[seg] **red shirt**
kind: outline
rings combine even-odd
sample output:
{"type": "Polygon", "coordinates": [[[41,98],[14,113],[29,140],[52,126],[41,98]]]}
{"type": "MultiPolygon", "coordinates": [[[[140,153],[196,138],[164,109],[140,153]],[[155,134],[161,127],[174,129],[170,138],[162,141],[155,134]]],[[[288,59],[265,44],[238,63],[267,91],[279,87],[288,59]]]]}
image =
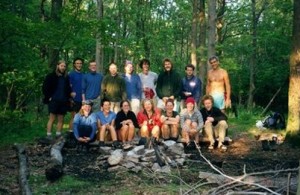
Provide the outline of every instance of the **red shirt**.
{"type": "Polygon", "coordinates": [[[145,110],[142,110],[138,113],[137,118],[139,126],[140,126],[145,122],[143,121],[147,121],[147,126],[149,131],[153,131],[152,130],[155,125],[159,125],[157,126],[161,127],[160,115],[161,117],[160,111],[159,109],[155,109],[155,111],[152,115],[151,117],[147,117],[149,116],[143,111],[145,110]]]}

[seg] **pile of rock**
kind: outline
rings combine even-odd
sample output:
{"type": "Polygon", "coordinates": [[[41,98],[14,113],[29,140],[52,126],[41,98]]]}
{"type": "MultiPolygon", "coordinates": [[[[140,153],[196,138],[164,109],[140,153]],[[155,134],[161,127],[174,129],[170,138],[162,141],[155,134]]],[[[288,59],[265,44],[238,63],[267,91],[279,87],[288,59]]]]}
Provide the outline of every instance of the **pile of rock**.
{"type": "Polygon", "coordinates": [[[96,164],[100,166],[104,164],[104,163],[108,163],[109,165],[108,171],[115,171],[123,169],[131,171],[136,172],[142,171],[144,168],[151,169],[155,172],[170,172],[172,167],[181,167],[185,162],[187,156],[184,152],[184,147],[182,143],[177,143],[171,140],[163,142],[154,149],[146,149],[143,145],[137,146],[132,147],[126,150],[118,149],[113,151],[111,147],[101,147],[100,151],[104,156],[102,155],[97,158],[96,164]]]}

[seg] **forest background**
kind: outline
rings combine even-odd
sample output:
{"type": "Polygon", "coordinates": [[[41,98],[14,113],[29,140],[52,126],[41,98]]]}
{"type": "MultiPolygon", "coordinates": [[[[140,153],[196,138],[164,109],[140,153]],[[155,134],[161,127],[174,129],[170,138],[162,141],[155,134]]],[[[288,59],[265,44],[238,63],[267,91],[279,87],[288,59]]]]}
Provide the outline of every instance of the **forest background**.
{"type": "Polygon", "coordinates": [[[72,70],[72,61],[76,56],[85,59],[84,67],[87,71],[88,60],[96,59],[98,63],[98,70],[105,74],[109,63],[114,60],[118,65],[119,71],[123,73],[123,64],[126,59],[133,61],[136,66],[136,72],[141,71],[137,65],[140,59],[147,58],[151,60],[151,69],[156,72],[161,71],[163,58],[169,58],[173,61],[175,68],[184,76],[184,65],[191,63],[195,65],[197,74],[205,87],[206,81],[206,73],[209,68],[207,61],[209,56],[216,55],[220,58],[221,66],[229,72],[230,80],[235,103],[241,108],[251,110],[255,108],[265,108],[276,92],[280,91],[268,109],[287,114],[288,106],[289,57],[292,47],[293,5],[292,0],[264,0],[260,1],[228,0],[177,0],[138,0],[134,1],[126,0],[42,0],[38,1],[28,0],[18,0],[14,1],[2,0],[0,4],[2,10],[0,14],[0,105],[1,125],[7,125],[7,120],[15,119],[21,120],[24,115],[24,111],[32,111],[38,117],[43,109],[41,89],[42,82],[46,74],[52,71],[59,59],[64,59],[72,70]]]}

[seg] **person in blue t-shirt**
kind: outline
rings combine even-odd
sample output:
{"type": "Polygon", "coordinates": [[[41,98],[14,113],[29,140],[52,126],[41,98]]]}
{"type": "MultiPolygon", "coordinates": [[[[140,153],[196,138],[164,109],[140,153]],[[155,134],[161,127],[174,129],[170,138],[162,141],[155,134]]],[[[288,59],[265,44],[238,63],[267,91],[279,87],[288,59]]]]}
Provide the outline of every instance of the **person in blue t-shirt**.
{"type": "Polygon", "coordinates": [[[111,102],[107,99],[102,99],[101,104],[101,111],[97,112],[96,115],[97,119],[97,123],[99,131],[98,135],[99,145],[101,147],[105,146],[104,139],[105,141],[105,137],[107,130],[110,134],[111,138],[113,142],[112,146],[117,149],[121,149],[122,147],[122,145],[117,141],[117,137],[115,127],[115,123],[116,113],[110,110],[111,104],[111,102]]]}
{"type": "Polygon", "coordinates": [[[90,101],[82,101],[82,106],[79,112],[75,115],[73,124],[74,130],[74,135],[76,139],[79,143],[86,144],[95,140],[96,136],[97,126],[97,120],[96,116],[92,111],[92,104],[94,104],[90,101]]]}
{"type": "Polygon", "coordinates": [[[79,58],[75,58],[73,61],[73,70],[69,72],[69,76],[70,84],[72,91],[72,97],[70,108],[71,116],[69,124],[69,131],[72,132],[73,130],[73,120],[76,113],[81,109],[82,101],[82,82],[83,72],[82,74],[83,59],[79,58]]]}
{"type": "Polygon", "coordinates": [[[103,79],[103,75],[101,73],[97,73],[97,65],[94,59],[89,62],[89,73],[87,73],[83,76],[82,85],[82,99],[85,100],[91,100],[93,103],[93,108],[92,106],[93,111],[95,111],[99,110],[100,104],[100,100],[101,84],[103,79]]]}

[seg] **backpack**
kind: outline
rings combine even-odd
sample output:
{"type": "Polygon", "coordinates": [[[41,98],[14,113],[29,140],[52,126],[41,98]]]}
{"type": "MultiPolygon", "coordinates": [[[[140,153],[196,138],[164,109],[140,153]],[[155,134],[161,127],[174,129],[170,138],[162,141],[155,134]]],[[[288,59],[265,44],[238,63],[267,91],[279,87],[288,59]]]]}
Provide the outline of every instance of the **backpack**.
{"type": "Polygon", "coordinates": [[[271,129],[284,129],[286,125],[285,123],[285,119],[283,115],[282,114],[278,112],[275,112],[273,113],[268,116],[262,121],[263,125],[263,127],[271,129]]]}

